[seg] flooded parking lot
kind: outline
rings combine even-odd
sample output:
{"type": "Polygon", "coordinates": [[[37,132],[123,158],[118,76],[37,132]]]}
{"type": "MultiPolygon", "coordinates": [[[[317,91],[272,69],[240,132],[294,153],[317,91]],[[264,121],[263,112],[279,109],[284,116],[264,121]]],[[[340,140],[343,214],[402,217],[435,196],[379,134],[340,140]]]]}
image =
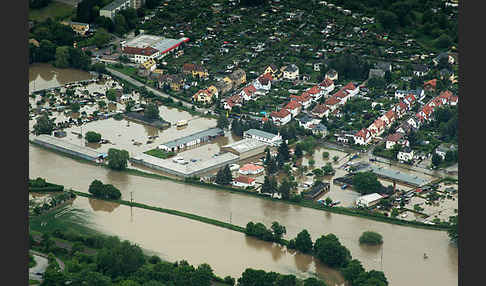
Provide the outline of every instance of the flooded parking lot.
{"type": "Polygon", "coordinates": [[[56,87],[72,82],[90,79],[92,78],[92,75],[88,72],[76,69],[62,69],[56,68],[49,64],[41,63],[37,63],[29,65],[29,91],[35,91],[49,88],[56,87]]]}

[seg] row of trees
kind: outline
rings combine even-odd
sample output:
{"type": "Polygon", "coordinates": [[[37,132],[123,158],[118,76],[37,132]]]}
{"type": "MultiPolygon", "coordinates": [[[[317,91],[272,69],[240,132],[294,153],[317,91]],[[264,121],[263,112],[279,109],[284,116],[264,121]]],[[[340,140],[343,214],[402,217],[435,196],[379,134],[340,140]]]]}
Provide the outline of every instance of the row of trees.
{"type": "Polygon", "coordinates": [[[97,133],[93,131],[89,131],[85,134],[85,138],[88,142],[92,143],[96,143],[100,142],[102,137],[100,133],[97,133]]]}
{"type": "Polygon", "coordinates": [[[221,168],[217,173],[216,178],[215,180],[217,184],[223,185],[227,185],[231,183],[233,179],[232,173],[229,167],[229,165],[225,165],[225,167],[221,168]]]}
{"type": "Polygon", "coordinates": [[[98,180],[94,180],[90,185],[88,190],[94,197],[102,199],[112,199],[116,200],[121,198],[121,193],[117,188],[110,184],[104,184],[100,181],[98,180]]]}
{"type": "Polygon", "coordinates": [[[245,232],[247,235],[254,236],[265,241],[280,242],[284,234],[286,234],[286,230],[285,226],[280,225],[277,221],[273,221],[270,229],[267,229],[264,224],[260,223],[261,222],[256,223],[250,222],[246,225],[245,232]]]}

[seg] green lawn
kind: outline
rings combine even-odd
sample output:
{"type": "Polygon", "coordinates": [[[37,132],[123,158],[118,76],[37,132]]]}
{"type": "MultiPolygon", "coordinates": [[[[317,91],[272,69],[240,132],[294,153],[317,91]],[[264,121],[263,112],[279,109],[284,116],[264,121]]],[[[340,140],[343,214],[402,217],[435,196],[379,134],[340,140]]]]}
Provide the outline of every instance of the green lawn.
{"type": "Polygon", "coordinates": [[[46,7],[39,9],[29,9],[29,20],[43,21],[50,17],[54,19],[63,19],[70,18],[75,13],[75,9],[73,6],[63,3],[53,1],[46,7]]]}
{"type": "Polygon", "coordinates": [[[29,285],[36,285],[40,284],[40,282],[36,280],[29,279],[29,285]]]}
{"type": "Polygon", "coordinates": [[[143,153],[149,155],[163,159],[166,159],[174,156],[176,154],[172,152],[166,152],[166,151],[155,148],[156,149],[149,150],[143,153]]]}

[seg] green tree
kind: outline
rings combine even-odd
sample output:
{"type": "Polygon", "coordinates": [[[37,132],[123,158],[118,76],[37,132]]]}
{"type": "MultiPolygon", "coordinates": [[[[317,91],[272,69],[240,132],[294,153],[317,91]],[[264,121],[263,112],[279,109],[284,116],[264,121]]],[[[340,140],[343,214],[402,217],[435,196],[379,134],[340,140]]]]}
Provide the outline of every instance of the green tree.
{"type": "Polygon", "coordinates": [[[116,90],[114,89],[108,89],[106,92],[106,98],[111,101],[116,101],[117,97],[116,96],[116,90]]]}
{"type": "Polygon", "coordinates": [[[348,281],[352,282],[356,279],[358,278],[361,273],[365,272],[365,270],[362,265],[360,261],[356,259],[354,259],[349,262],[349,264],[342,270],[342,274],[346,281],[348,281]]]}
{"type": "Polygon", "coordinates": [[[93,143],[97,143],[101,141],[101,134],[92,131],[88,131],[85,135],[85,138],[88,142],[93,143]]]}
{"type": "Polygon", "coordinates": [[[442,34],[436,39],[435,43],[435,47],[439,49],[447,49],[451,46],[452,42],[451,38],[446,34],[442,34]]]}
{"type": "Polygon", "coordinates": [[[320,260],[331,267],[346,267],[351,257],[349,250],[340,243],[337,237],[334,234],[322,235],[321,238],[317,239],[314,245],[314,252],[319,260],[320,260]]]}
{"type": "Polygon", "coordinates": [[[233,286],[235,283],[235,279],[230,276],[226,276],[224,279],[224,283],[226,283],[228,285],[233,286]]]}
{"type": "Polygon", "coordinates": [[[335,170],[333,168],[331,163],[326,163],[326,165],[322,167],[322,169],[324,173],[324,175],[329,175],[334,174],[335,170]]]}
{"type": "Polygon", "coordinates": [[[278,150],[278,155],[280,155],[284,162],[288,162],[290,160],[290,156],[289,149],[287,144],[284,139],[284,141],[279,145],[278,150]]]}
{"type": "Polygon", "coordinates": [[[107,104],[106,103],[104,100],[99,100],[98,103],[99,108],[101,109],[105,108],[107,104]]]}
{"type": "Polygon", "coordinates": [[[438,166],[442,163],[442,159],[438,154],[434,152],[432,156],[432,163],[434,166],[438,166]]]}
{"type": "Polygon", "coordinates": [[[65,46],[61,46],[56,48],[55,56],[55,60],[54,65],[59,68],[65,68],[69,67],[69,47],[65,46]]]}
{"type": "Polygon", "coordinates": [[[261,191],[262,193],[273,194],[275,190],[274,190],[272,185],[270,181],[271,181],[270,177],[269,176],[265,176],[264,179],[264,183],[262,184],[261,191]]]}
{"type": "Polygon", "coordinates": [[[160,118],[158,105],[154,103],[148,103],[144,110],[144,117],[150,120],[156,120],[160,118]]]}
{"type": "Polygon", "coordinates": [[[372,172],[360,172],[355,174],[352,180],[352,184],[354,189],[362,194],[379,193],[382,191],[383,187],[381,183],[378,180],[377,175],[372,172]]]}
{"type": "Polygon", "coordinates": [[[75,101],[76,102],[72,102],[70,106],[71,111],[75,113],[79,112],[81,107],[79,103],[75,101]]]}
{"type": "Polygon", "coordinates": [[[231,183],[233,179],[231,171],[229,167],[229,165],[225,165],[225,167],[221,168],[218,172],[216,176],[216,182],[217,184],[226,185],[231,183]]]}
{"type": "Polygon", "coordinates": [[[337,156],[333,156],[333,161],[336,162],[339,160],[339,156],[335,155],[337,156]]]}
{"type": "Polygon", "coordinates": [[[295,240],[295,248],[300,251],[304,253],[309,253],[312,251],[313,247],[313,243],[311,239],[310,235],[307,230],[303,229],[300,233],[299,232],[295,240]]]}
{"type": "Polygon", "coordinates": [[[101,48],[107,44],[108,44],[111,38],[110,34],[103,28],[99,28],[95,33],[92,38],[92,43],[96,45],[99,48],[101,48]]]}
{"type": "Polygon", "coordinates": [[[322,154],[322,158],[325,159],[329,158],[329,152],[323,152],[322,154]]]}
{"type": "Polygon", "coordinates": [[[391,212],[391,216],[393,217],[397,217],[399,213],[397,209],[395,208],[393,208],[391,212]]]}
{"type": "Polygon", "coordinates": [[[295,149],[294,153],[296,158],[302,158],[303,156],[303,149],[301,144],[297,144],[295,148],[295,149]]]}
{"type": "Polygon", "coordinates": [[[381,244],[383,243],[383,239],[381,235],[378,233],[370,231],[366,231],[364,232],[363,232],[359,239],[359,242],[362,244],[370,244],[374,245],[381,244]]]}
{"type": "Polygon", "coordinates": [[[312,277],[304,280],[303,286],[327,286],[325,282],[312,277]]]}
{"type": "Polygon", "coordinates": [[[229,120],[228,119],[224,113],[223,111],[221,114],[220,112],[217,122],[217,127],[224,129],[228,128],[229,124],[229,120]]]}
{"type": "Polygon", "coordinates": [[[109,168],[116,170],[125,170],[127,166],[129,157],[129,155],[128,151],[124,150],[119,150],[114,148],[110,148],[108,151],[108,164],[109,168]]]}
{"type": "Polygon", "coordinates": [[[47,113],[43,113],[37,120],[35,125],[33,127],[36,135],[45,134],[51,135],[52,132],[54,128],[54,120],[49,119],[48,115],[47,113]]]}
{"type": "Polygon", "coordinates": [[[291,185],[289,181],[285,178],[282,182],[282,183],[278,189],[278,192],[281,194],[282,198],[282,199],[287,200],[290,198],[291,185]]]}
{"type": "Polygon", "coordinates": [[[450,239],[453,243],[457,243],[458,239],[458,217],[457,215],[455,216],[451,216],[449,219],[450,227],[447,232],[450,239]]]}
{"type": "Polygon", "coordinates": [[[118,239],[113,239],[109,242],[104,242],[108,244],[102,250],[98,251],[96,257],[97,271],[113,278],[120,276],[126,276],[135,273],[145,262],[144,255],[140,247],[127,241],[120,242],[118,239]]]}
{"type": "Polygon", "coordinates": [[[329,197],[328,196],[325,200],[325,205],[330,206],[331,206],[333,202],[331,198],[329,197]]]}
{"type": "Polygon", "coordinates": [[[274,221],[271,226],[274,236],[274,241],[279,242],[280,242],[284,234],[286,234],[286,230],[285,226],[279,224],[278,222],[274,221]]]}

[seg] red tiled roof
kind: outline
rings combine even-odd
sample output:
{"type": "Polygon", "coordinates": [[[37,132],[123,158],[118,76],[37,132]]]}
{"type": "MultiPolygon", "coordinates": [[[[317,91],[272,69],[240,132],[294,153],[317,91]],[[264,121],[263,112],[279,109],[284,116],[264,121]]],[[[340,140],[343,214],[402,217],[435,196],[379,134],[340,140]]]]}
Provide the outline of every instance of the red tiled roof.
{"type": "Polygon", "coordinates": [[[317,113],[320,114],[326,112],[329,108],[323,104],[317,104],[312,111],[313,113],[317,113]]]}
{"type": "Polygon", "coordinates": [[[245,164],[244,166],[240,168],[240,171],[257,171],[263,169],[264,169],[264,167],[255,165],[253,164],[245,164]]]}
{"type": "Polygon", "coordinates": [[[334,97],[331,97],[327,99],[326,98],[325,104],[328,105],[334,105],[339,103],[340,101],[340,99],[333,96],[334,97]]]}
{"type": "Polygon", "coordinates": [[[376,127],[380,130],[381,129],[385,126],[385,122],[384,121],[380,119],[376,119],[373,124],[376,127]]]}
{"type": "Polygon", "coordinates": [[[402,134],[398,133],[393,133],[395,134],[390,134],[387,138],[386,140],[389,141],[396,142],[398,141],[403,137],[402,134]]]}
{"type": "Polygon", "coordinates": [[[194,94],[194,98],[197,100],[200,94],[204,94],[209,97],[211,97],[211,93],[206,89],[202,89],[198,91],[194,94]]]}
{"type": "Polygon", "coordinates": [[[416,97],[412,94],[408,94],[404,99],[410,103],[414,103],[412,102],[416,100],[416,97]]]}
{"type": "Polygon", "coordinates": [[[453,96],[452,92],[451,92],[448,90],[441,92],[439,96],[440,97],[445,99],[449,101],[450,101],[450,100],[453,96]]]}
{"type": "Polygon", "coordinates": [[[361,138],[365,139],[370,136],[368,136],[370,132],[370,130],[364,128],[362,129],[361,130],[357,132],[355,136],[357,137],[361,137],[361,138]]]}
{"type": "Polygon", "coordinates": [[[295,100],[292,100],[283,108],[293,110],[298,108],[302,106],[300,103],[295,100]]]}
{"type": "Polygon", "coordinates": [[[343,98],[349,95],[342,89],[340,90],[333,95],[334,97],[343,98]]]}
{"type": "Polygon", "coordinates": [[[422,108],[422,112],[428,116],[431,116],[429,115],[433,112],[433,108],[431,106],[427,105],[426,106],[422,108]]]}
{"type": "Polygon", "coordinates": [[[432,86],[430,87],[436,88],[437,80],[438,79],[434,79],[424,82],[424,87],[428,86],[432,86]]]}
{"type": "Polygon", "coordinates": [[[328,87],[334,84],[334,83],[331,79],[327,78],[325,79],[318,85],[324,87],[328,87]]]}
{"type": "Polygon", "coordinates": [[[135,54],[149,56],[159,51],[151,47],[142,48],[132,47],[126,47],[123,49],[123,53],[130,54],[135,54]]]}
{"type": "Polygon", "coordinates": [[[400,108],[400,110],[406,111],[404,110],[408,109],[407,105],[402,101],[400,101],[398,105],[400,108]]]}
{"type": "Polygon", "coordinates": [[[238,177],[234,179],[234,181],[247,184],[250,184],[256,180],[252,178],[247,176],[238,176],[238,177]]]}
{"type": "Polygon", "coordinates": [[[266,73],[262,75],[262,77],[268,79],[269,81],[273,81],[273,78],[271,74],[270,73],[266,73]]]}
{"type": "Polygon", "coordinates": [[[356,89],[355,85],[351,82],[350,82],[344,86],[341,90],[354,90],[356,89]]]}
{"type": "Polygon", "coordinates": [[[385,115],[388,119],[389,120],[391,121],[394,117],[396,120],[397,116],[396,114],[392,109],[388,111],[385,114],[385,115]]]}
{"type": "Polygon", "coordinates": [[[274,111],[270,113],[272,114],[269,114],[273,117],[282,118],[284,118],[290,114],[290,112],[289,111],[285,109],[281,109],[280,111],[274,111]]]}
{"type": "Polygon", "coordinates": [[[256,90],[256,88],[252,85],[251,85],[244,87],[243,90],[248,96],[251,96],[253,92],[254,93],[256,90]]]}
{"type": "Polygon", "coordinates": [[[307,89],[307,93],[311,94],[315,94],[320,93],[320,90],[318,86],[314,86],[308,90],[307,89]]]}

